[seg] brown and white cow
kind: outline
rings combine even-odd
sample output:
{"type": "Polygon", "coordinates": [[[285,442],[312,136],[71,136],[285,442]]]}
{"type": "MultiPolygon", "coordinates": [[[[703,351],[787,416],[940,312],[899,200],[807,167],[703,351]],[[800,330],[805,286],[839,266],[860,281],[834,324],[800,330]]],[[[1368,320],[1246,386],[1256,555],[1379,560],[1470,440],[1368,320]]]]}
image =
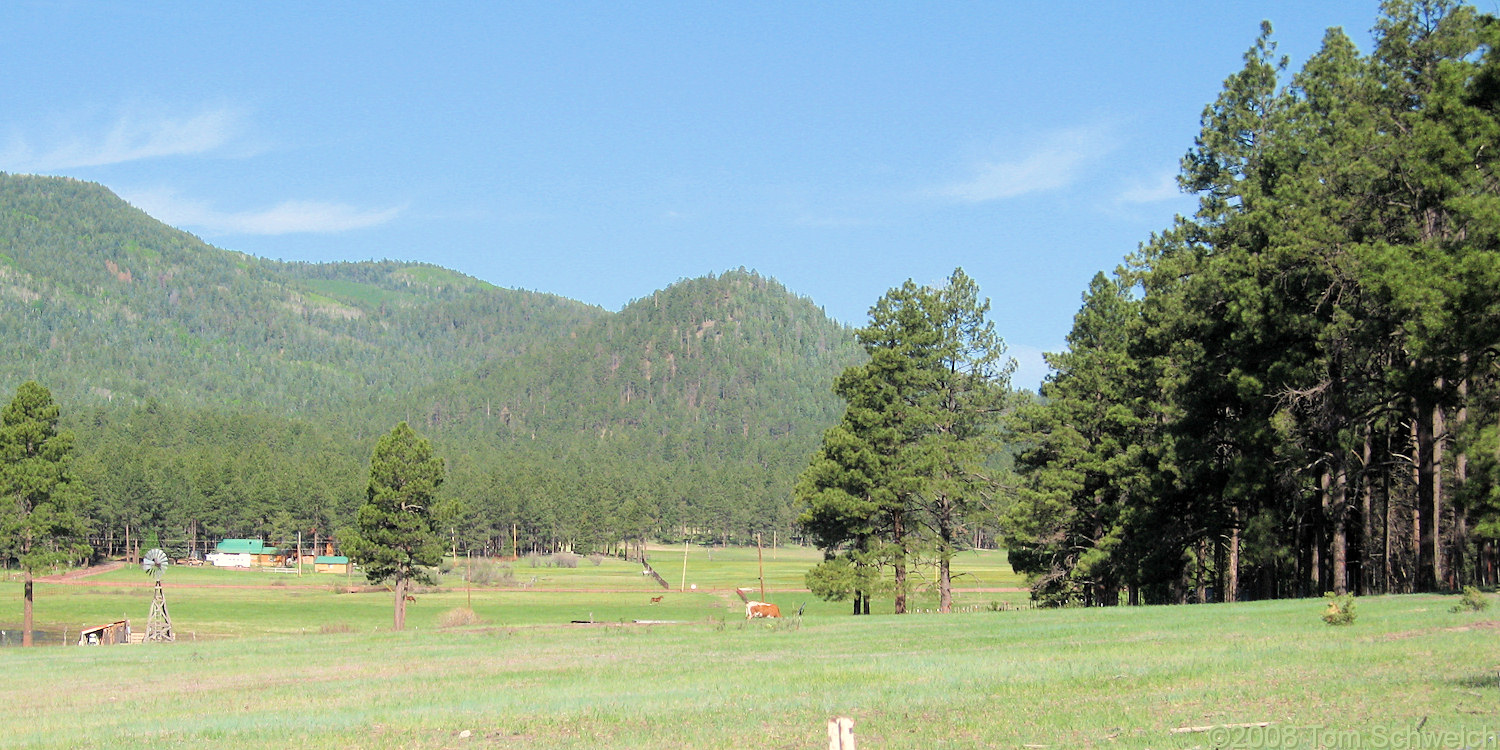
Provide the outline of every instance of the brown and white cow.
{"type": "Polygon", "coordinates": [[[747,619],[761,618],[780,618],[781,614],[778,605],[763,602],[753,601],[746,601],[746,615],[747,619]]]}

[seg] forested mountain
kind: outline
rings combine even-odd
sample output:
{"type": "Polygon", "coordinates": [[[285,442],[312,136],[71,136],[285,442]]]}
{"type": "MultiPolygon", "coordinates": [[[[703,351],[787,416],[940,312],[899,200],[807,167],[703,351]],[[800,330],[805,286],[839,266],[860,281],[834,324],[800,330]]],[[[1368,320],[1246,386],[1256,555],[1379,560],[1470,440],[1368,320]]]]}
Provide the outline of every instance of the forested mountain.
{"type": "Polygon", "coordinates": [[[363,471],[374,439],[403,419],[430,436],[454,469],[445,491],[453,532],[476,543],[517,534],[537,545],[610,543],[629,533],[745,535],[755,529],[790,528],[790,482],[840,406],[828,387],[835,373],[861,356],[849,331],[774,281],[745,270],[685,281],[643,297],[616,313],[551,295],[500,288],[440,267],[394,261],[321,264],[283,263],[214,248],[133,208],[101,186],[67,178],[0,175],[0,384],[35,379],[52,389],[80,443],[79,470],[90,482],[99,534],[156,533],[166,540],[237,534],[282,539],[297,532],[325,534],[346,523],[365,486],[363,471]]]}
{"type": "Polygon", "coordinates": [[[0,343],[5,378],[45,375],[55,393],[75,404],[152,397],[186,405],[243,408],[289,415],[337,412],[378,399],[392,398],[437,381],[477,357],[515,354],[542,339],[605,316],[604,311],[550,295],[500,289],[442,268],[407,263],[287,264],[215,249],[130,207],[102,186],[68,179],[0,175],[0,318],[7,336],[0,343]]]}

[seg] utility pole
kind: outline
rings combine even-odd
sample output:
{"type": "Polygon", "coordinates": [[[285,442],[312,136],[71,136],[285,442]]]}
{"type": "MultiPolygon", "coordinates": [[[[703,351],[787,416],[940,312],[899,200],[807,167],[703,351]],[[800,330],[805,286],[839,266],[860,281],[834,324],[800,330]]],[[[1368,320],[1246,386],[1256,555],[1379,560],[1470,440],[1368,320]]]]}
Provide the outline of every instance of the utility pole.
{"type": "Polygon", "coordinates": [[[759,573],[760,589],[760,597],[763,602],[766,598],[765,593],[765,588],[763,564],[763,559],[761,541],[761,533],[757,532],[756,536],[757,546],[757,556],[759,573]]]}
{"type": "Polygon", "coordinates": [[[296,555],[297,573],[299,579],[302,575],[302,533],[299,529],[297,540],[297,551],[296,555]]]}
{"type": "Polygon", "coordinates": [[[684,530],[684,548],[682,570],[682,577],[680,589],[681,593],[686,591],[686,584],[685,579],[687,563],[688,549],[688,541],[685,528],[684,530]]]}

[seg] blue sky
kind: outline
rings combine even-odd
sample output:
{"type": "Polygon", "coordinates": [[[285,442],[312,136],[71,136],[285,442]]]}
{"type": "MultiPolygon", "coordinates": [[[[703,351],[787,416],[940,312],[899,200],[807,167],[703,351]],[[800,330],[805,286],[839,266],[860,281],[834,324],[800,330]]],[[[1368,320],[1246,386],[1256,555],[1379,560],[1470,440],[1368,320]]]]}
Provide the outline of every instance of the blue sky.
{"type": "Polygon", "coordinates": [[[1294,71],[1335,25],[1368,50],[1377,2],[986,2],[932,3],[109,2],[11,0],[1,7],[0,171],[64,175],[100,182],[149,213],[224,248],[289,260],[398,259],[438,263],[496,284],[559,294],[613,309],[675,281],[743,266],[776,278],[844,322],[859,324],[879,295],[908,278],[937,283],[961,265],[993,302],[991,317],[1020,363],[1016,384],[1033,388],[1045,372],[1039,353],[1060,349],[1091,275],[1114,267],[1143,240],[1195,205],[1171,183],[1203,112],[1268,18],[1294,71]]]}

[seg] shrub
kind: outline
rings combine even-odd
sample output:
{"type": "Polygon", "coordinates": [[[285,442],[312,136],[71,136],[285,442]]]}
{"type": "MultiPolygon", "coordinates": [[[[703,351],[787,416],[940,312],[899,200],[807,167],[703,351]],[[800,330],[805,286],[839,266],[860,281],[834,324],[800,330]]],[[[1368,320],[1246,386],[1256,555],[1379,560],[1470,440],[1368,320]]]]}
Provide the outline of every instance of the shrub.
{"type": "Polygon", "coordinates": [[[598,553],[589,554],[587,559],[596,567],[601,565],[605,555],[598,553]]]}
{"type": "Polygon", "coordinates": [[[503,584],[509,580],[513,580],[513,574],[509,565],[499,564],[486,560],[477,560],[471,562],[466,568],[464,572],[469,582],[476,585],[490,585],[498,582],[503,584]]]}
{"type": "Polygon", "coordinates": [[[1356,618],[1354,597],[1350,594],[1336,595],[1332,592],[1327,592],[1324,597],[1328,604],[1322,618],[1328,625],[1340,626],[1352,624],[1356,618]]]}
{"type": "Polygon", "coordinates": [[[438,568],[439,572],[444,575],[452,573],[455,567],[454,561],[452,558],[444,557],[439,563],[438,568]]]}
{"type": "Polygon", "coordinates": [[[329,634],[348,633],[353,632],[353,628],[349,623],[340,621],[341,622],[325,623],[320,626],[320,632],[324,634],[329,634]]]}
{"type": "Polygon", "coordinates": [[[480,620],[472,609],[461,607],[444,612],[438,619],[438,627],[443,628],[452,628],[478,624],[480,620]]]}
{"type": "Polygon", "coordinates": [[[579,556],[570,552],[558,552],[552,555],[552,560],[555,566],[561,568],[568,568],[572,569],[577,568],[580,560],[579,556]]]}
{"type": "Polygon", "coordinates": [[[1487,609],[1490,603],[1488,599],[1476,586],[1464,586],[1459,601],[1449,610],[1454,613],[1469,611],[1478,612],[1487,609]]]}
{"type": "Polygon", "coordinates": [[[543,564],[543,559],[540,554],[534,552],[526,554],[525,559],[528,566],[534,568],[541,567],[543,564]]]}

